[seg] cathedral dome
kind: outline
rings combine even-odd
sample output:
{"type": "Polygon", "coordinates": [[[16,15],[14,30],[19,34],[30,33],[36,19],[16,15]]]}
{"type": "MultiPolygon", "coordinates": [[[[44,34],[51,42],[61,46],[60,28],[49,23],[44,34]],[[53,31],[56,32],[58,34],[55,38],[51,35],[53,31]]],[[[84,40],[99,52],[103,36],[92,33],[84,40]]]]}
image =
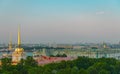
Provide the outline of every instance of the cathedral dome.
{"type": "Polygon", "coordinates": [[[15,52],[23,52],[25,50],[22,48],[17,48],[16,47],[15,52]]]}

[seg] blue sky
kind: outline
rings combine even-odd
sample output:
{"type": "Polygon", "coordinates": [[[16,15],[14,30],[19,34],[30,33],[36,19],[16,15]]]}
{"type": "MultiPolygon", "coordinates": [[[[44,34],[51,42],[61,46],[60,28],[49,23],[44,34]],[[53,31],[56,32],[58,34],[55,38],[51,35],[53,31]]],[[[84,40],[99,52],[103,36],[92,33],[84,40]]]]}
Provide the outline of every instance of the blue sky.
{"type": "Polygon", "coordinates": [[[12,37],[14,42],[16,42],[17,34],[17,28],[18,24],[21,24],[22,36],[22,42],[25,43],[50,43],[54,42],[59,43],[66,43],[85,42],[94,42],[96,43],[105,41],[106,42],[110,42],[115,43],[120,41],[120,28],[119,30],[120,24],[120,20],[119,22],[120,16],[120,0],[0,0],[0,42],[3,43],[5,42],[6,44],[9,40],[9,35],[11,32],[13,37],[12,37]]]}

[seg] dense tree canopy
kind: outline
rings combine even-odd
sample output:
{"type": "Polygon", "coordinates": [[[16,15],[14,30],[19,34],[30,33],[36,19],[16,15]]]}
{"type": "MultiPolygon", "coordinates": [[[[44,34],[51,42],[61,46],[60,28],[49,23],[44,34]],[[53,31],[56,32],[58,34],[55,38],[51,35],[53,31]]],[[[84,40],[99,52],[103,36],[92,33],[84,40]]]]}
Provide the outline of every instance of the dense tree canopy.
{"type": "Polygon", "coordinates": [[[11,65],[11,59],[7,58],[5,58],[1,59],[2,65],[0,67],[0,74],[119,74],[120,72],[120,61],[112,58],[101,58],[97,59],[93,58],[82,57],[78,57],[78,59],[71,61],[62,61],[58,63],[53,63],[47,64],[43,66],[38,66],[36,61],[31,57],[30,56],[25,59],[27,60],[22,59],[21,62],[16,65],[11,65]]]}

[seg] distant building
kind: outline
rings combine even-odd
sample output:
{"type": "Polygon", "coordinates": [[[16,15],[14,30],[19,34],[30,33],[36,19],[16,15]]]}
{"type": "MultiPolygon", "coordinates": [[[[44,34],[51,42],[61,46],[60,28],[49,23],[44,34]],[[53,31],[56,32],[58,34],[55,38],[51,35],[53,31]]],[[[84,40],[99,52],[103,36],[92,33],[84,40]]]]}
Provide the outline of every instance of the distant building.
{"type": "Polygon", "coordinates": [[[76,47],[76,45],[72,47],[74,48],[72,49],[81,49],[86,47],[84,46],[77,45],[76,47]]]}
{"type": "Polygon", "coordinates": [[[57,44],[57,47],[55,48],[60,48],[69,49],[73,49],[73,46],[68,44],[57,44]]]}

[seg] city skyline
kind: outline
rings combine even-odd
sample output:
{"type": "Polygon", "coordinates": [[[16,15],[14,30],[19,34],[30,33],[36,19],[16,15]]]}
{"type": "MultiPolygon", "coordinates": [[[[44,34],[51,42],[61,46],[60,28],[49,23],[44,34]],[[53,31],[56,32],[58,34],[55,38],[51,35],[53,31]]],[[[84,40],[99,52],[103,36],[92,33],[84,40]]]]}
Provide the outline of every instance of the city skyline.
{"type": "Polygon", "coordinates": [[[12,38],[13,42],[16,42],[17,40],[17,28],[20,23],[21,27],[22,43],[43,43],[41,42],[48,43],[54,43],[52,42],[61,43],[67,43],[86,42],[94,42],[92,43],[107,42],[118,43],[120,40],[120,28],[119,30],[120,24],[120,20],[119,22],[120,16],[120,1],[118,0],[56,0],[15,0],[0,0],[0,43],[8,43],[9,41],[9,36],[12,32],[12,38]]]}

